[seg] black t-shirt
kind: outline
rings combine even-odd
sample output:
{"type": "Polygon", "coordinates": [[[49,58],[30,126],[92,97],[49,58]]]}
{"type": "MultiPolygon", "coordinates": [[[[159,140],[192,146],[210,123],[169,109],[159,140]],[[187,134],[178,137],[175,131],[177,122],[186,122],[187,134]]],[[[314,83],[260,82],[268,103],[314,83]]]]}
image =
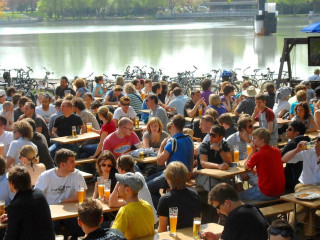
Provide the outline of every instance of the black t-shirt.
{"type": "Polygon", "coordinates": [[[271,109],[273,109],[273,108],[275,101],[275,93],[273,92],[269,93],[267,93],[265,94],[266,98],[266,106],[271,109]]]}
{"type": "MultiPolygon", "coordinates": [[[[193,101],[191,100],[193,99],[189,99],[185,104],[184,109],[184,115],[185,117],[189,117],[186,110],[189,109],[193,109],[195,105],[193,101]]],[[[197,112],[195,116],[198,116],[198,114],[197,112]]]]}
{"type": "Polygon", "coordinates": [[[266,220],[260,211],[255,207],[249,204],[245,204],[237,208],[230,212],[226,219],[223,232],[222,231],[221,239],[228,240],[267,240],[268,238],[267,232],[268,224],[266,220]]]}
{"type": "MultiPolygon", "coordinates": [[[[219,164],[223,163],[223,159],[221,157],[219,152],[212,149],[210,147],[211,144],[210,141],[206,141],[201,143],[198,151],[198,155],[203,154],[208,156],[208,162],[219,164]]],[[[225,152],[230,152],[230,149],[226,141],[222,140],[221,144],[222,146],[222,150],[225,152]]],[[[202,167],[200,161],[198,161],[198,170],[202,169],[202,167]]]]}
{"type": "Polygon", "coordinates": [[[237,132],[237,129],[235,125],[234,124],[230,126],[226,131],[224,138],[226,139],[231,135],[237,132]]]}
{"type": "Polygon", "coordinates": [[[178,207],[178,217],[177,228],[184,228],[193,226],[193,217],[200,217],[201,209],[201,204],[200,197],[197,192],[189,188],[187,188],[180,190],[172,190],[160,198],[157,211],[159,217],[160,216],[169,217],[169,207],[178,207]]]}
{"type": "Polygon", "coordinates": [[[64,90],[61,86],[58,86],[55,91],[55,95],[59,97],[59,98],[63,98],[65,96],[65,92],[66,90],[71,92],[72,95],[75,95],[76,94],[75,91],[71,88],[67,86],[64,90]]]}
{"type": "Polygon", "coordinates": [[[102,240],[106,239],[111,240],[124,240],[126,239],[123,235],[119,230],[115,229],[100,228],[88,234],[86,238],[82,239],[85,240],[102,240]]]}
{"type": "MultiPolygon", "coordinates": [[[[67,118],[63,115],[57,117],[54,123],[54,128],[57,128],[57,134],[59,137],[66,136],[71,136],[72,134],[72,126],[77,126],[77,130],[81,125],[82,127],[83,123],[80,117],[74,114],[72,114],[67,118]]],[[[79,133],[78,129],[77,132],[79,133]]]]}

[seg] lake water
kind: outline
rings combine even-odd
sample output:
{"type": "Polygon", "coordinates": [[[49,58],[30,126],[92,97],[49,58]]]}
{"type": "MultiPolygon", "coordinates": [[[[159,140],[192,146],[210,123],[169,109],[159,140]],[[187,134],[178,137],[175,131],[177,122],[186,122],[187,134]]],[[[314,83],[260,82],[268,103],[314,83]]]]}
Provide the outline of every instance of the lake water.
{"type": "MultiPolygon", "coordinates": [[[[214,20],[205,22],[183,21],[158,21],[154,20],[68,23],[41,23],[29,25],[11,26],[0,26],[0,68],[19,68],[28,65],[34,69],[33,77],[44,77],[44,66],[55,73],[53,78],[58,78],[63,75],[72,78],[76,75],[84,77],[93,72],[96,76],[105,73],[110,76],[114,73],[122,73],[128,65],[149,66],[163,69],[164,73],[174,77],[178,71],[193,70],[193,65],[198,67],[197,75],[208,72],[212,69],[230,69],[251,67],[246,73],[250,73],[255,68],[265,69],[269,67],[274,71],[278,72],[283,45],[283,37],[305,37],[309,35],[299,31],[313,22],[303,18],[291,19],[279,19],[277,33],[271,36],[254,36],[253,20],[220,21],[214,20]]],[[[292,62],[293,76],[304,78],[313,73],[313,68],[307,66],[307,45],[300,45],[293,49],[291,56],[292,62]]],[[[241,70],[238,75],[243,75],[241,70]]]]}

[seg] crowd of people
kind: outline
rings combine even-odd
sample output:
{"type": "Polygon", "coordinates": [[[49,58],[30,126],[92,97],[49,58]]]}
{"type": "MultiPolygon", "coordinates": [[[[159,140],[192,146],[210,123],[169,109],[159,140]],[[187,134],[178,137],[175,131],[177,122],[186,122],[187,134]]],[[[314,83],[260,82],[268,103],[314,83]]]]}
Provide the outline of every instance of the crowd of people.
{"type": "MultiPolygon", "coordinates": [[[[288,223],[281,220],[269,225],[259,209],[247,202],[273,200],[286,193],[299,192],[316,185],[320,185],[320,167],[318,159],[320,152],[320,135],[307,146],[311,139],[304,134],[320,129],[320,88],[311,89],[309,80],[295,86],[293,97],[291,87],[276,88],[272,83],[267,85],[266,92],[262,92],[248,81],[243,81],[242,92],[237,93],[228,80],[222,84],[220,93],[211,92],[211,79],[203,79],[200,89],[192,89],[190,98],[184,95],[179,83],[153,82],[149,79],[136,79],[126,84],[122,77],[118,77],[114,88],[108,92],[103,86],[103,78],[99,76],[95,78],[96,85],[91,93],[87,88],[85,79],[74,80],[74,87],[69,87],[67,77],[62,77],[54,96],[40,94],[36,103],[21,94],[13,87],[0,91],[0,200],[5,201],[6,211],[0,218],[3,223],[7,223],[6,229],[0,231],[0,239],[8,240],[21,239],[53,239],[56,234],[64,233],[74,239],[84,235],[86,240],[93,239],[136,239],[166,231],[169,224],[169,208],[178,206],[179,212],[176,228],[192,227],[193,217],[201,217],[201,199],[196,191],[187,187],[187,181],[194,177],[196,185],[208,192],[208,201],[220,215],[227,216],[222,235],[208,232],[202,234],[207,239],[262,239],[293,239],[294,231],[288,223]],[[74,218],[52,221],[48,205],[78,202],[77,190],[80,185],[87,189],[92,185],[94,194],[78,208],[79,219],[74,218]],[[233,179],[220,179],[198,174],[196,170],[207,169],[228,169],[234,161],[234,151],[239,151],[239,160],[245,160],[244,167],[247,171],[233,179]],[[98,200],[98,177],[111,181],[111,195],[103,200],[111,207],[120,208],[116,215],[104,214],[98,200]],[[100,138],[79,143],[62,144],[50,141],[53,138],[71,136],[74,129],[80,134],[90,131],[100,134],[100,138]],[[139,149],[157,149],[157,164],[136,164],[129,152],[139,149]],[[80,169],[94,175],[93,180],[85,181],[79,169],[75,168],[76,159],[95,158],[95,164],[86,164],[80,169]],[[138,136],[133,129],[138,119],[146,124],[144,132],[138,136]],[[292,120],[287,124],[278,124],[277,118],[292,120]],[[278,142],[286,142],[281,150],[277,146],[278,142]],[[248,181],[250,188],[244,189],[244,181],[248,181]],[[194,139],[201,143],[195,148],[194,139]],[[92,129],[86,128],[89,122],[92,129]],[[254,129],[255,122],[259,126],[254,129]],[[192,121],[185,120],[192,117],[192,121]]],[[[314,211],[300,216],[299,221],[316,220],[314,211]]],[[[315,227],[310,227],[304,231],[307,236],[317,235],[315,227]]],[[[294,217],[289,222],[294,225],[294,217]]]]}

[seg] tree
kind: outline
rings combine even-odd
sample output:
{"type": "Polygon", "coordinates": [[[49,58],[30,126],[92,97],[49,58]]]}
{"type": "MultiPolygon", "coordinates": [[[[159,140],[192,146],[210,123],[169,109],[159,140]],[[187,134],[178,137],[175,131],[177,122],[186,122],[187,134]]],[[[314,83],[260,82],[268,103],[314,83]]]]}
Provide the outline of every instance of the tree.
{"type": "Polygon", "coordinates": [[[0,19],[3,15],[3,11],[7,9],[7,1],[5,0],[0,0],[0,19]]]}

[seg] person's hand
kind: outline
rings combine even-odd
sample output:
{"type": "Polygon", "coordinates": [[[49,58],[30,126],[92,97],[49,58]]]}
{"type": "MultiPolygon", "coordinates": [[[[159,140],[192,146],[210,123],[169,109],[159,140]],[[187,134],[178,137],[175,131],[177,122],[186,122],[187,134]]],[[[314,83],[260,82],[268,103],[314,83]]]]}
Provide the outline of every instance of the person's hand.
{"type": "Polygon", "coordinates": [[[297,146],[297,150],[302,151],[302,150],[306,150],[306,146],[308,142],[306,141],[303,141],[299,142],[297,146]]]}
{"type": "Polygon", "coordinates": [[[7,214],[3,214],[2,216],[1,214],[0,221],[2,223],[4,223],[8,221],[8,219],[7,214]]]}
{"type": "Polygon", "coordinates": [[[252,142],[249,144],[251,148],[251,152],[254,153],[258,150],[257,149],[256,145],[252,142]]]}
{"type": "Polygon", "coordinates": [[[88,159],[96,158],[93,154],[92,156],[87,157],[90,158],[88,159]]]}
{"type": "Polygon", "coordinates": [[[219,151],[221,148],[220,144],[216,143],[212,143],[210,146],[210,148],[216,151],[219,151]]]}
{"type": "Polygon", "coordinates": [[[223,170],[225,170],[229,168],[229,165],[226,163],[221,163],[223,164],[218,164],[218,169],[223,170]]]}
{"type": "Polygon", "coordinates": [[[201,236],[202,237],[205,239],[210,240],[216,240],[217,239],[214,233],[210,232],[204,232],[206,233],[202,233],[201,236]]]}
{"type": "Polygon", "coordinates": [[[250,143],[250,134],[244,129],[242,129],[240,133],[239,132],[240,137],[246,141],[248,143],[250,143]]]}

